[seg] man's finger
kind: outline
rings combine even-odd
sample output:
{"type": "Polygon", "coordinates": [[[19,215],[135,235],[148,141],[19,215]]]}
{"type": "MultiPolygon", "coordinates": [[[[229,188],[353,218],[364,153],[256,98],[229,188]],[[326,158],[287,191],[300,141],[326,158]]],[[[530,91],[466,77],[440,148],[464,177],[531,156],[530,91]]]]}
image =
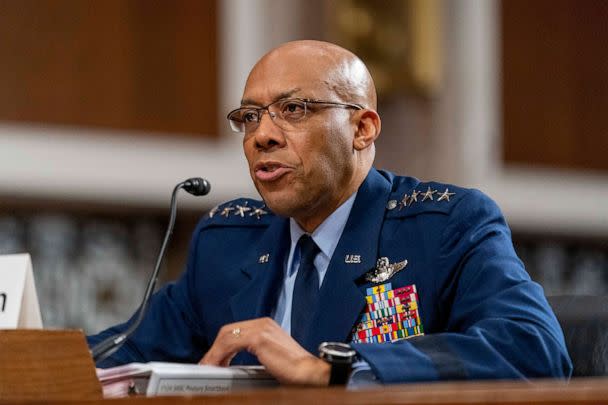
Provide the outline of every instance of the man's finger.
{"type": "Polygon", "coordinates": [[[200,364],[204,364],[224,366],[228,366],[233,357],[246,346],[246,342],[242,333],[242,329],[236,324],[230,324],[221,328],[212,346],[203,357],[199,363],[200,364]]]}

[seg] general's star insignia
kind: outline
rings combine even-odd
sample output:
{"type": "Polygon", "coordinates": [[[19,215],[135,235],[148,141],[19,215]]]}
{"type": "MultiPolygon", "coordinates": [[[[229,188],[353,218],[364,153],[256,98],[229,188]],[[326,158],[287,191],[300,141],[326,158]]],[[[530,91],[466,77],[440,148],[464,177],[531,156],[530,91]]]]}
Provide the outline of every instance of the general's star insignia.
{"type": "Polygon", "coordinates": [[[257,219],[260,219],[260,217],[269,213],[263,209],[266,206],[264,205],[261,207],[257,208],[253,208],[252,212],[248,214],[250,215],[248,216],[253,216],[255,215],[257,219]]]}
{"type": "Polygon", "coordinates": [[[232,210],[233,212],[235,208],[234,208],[230,206],[227,206],[223,208],[221,213],[220,215],[225,217],[227,218],[232,210]]]}
{"type": "Polygon", "coordinates": [[[244,202],[246,203],[242,206],[237,204],[236,206],[234,215],[239,215],[243,218],[245,216],[245,212],[247,212],[251,210],[251,209],[252,208],[247,206],[247,202],[244,202]]]}
{"type": "Polygon", "coordinates": [[[437,190],[431,190],[431,189],[430,185],[427,190],[427,191],[422,194],[423,197],[422,201],[426,201],[427,199],[434,200],[433,197],[434,194],[437,193],[437,190]]]}
{"type": "Polygon", "coordinates": [[[209,218],[213,218],[213,216],[217,213],[219,208],[217,207],[219,206],[216,206],[212,208],[209,212],[209,218]]]}
{"type": "Polygon", "coordinates": [[[410,207],[414,202],[418,202],[417,198],[420,193],[419,191],[413,190],[409,200],[410,204],[410,207]]]}
{"type": "Polygon", "coordinates": [[[366,280],[375,283],[380,283],[384,282],[394,276],[398,272],[405,268],[409,261],[405,260],[396,263],[390,264],[388,257],[382,257],[377,260],[376,267],[366,274],[365,277],[366,280]]]}
{"type": "Polygon", "coordinates": [[[438,202],[444,200],[448,201],[449,203],[451,195],[452,196],[456,194],[448,192],[448,188],[446,188],[444,192],[440,194],[437,200],[438,202]]]}
{"type": "Polygon", "coordinates": [[[399,204],[399,210],[401,210],[403,208],[408,206],[408,201],[409,203],[410,198],[407,193],[405,193],[401,200],[399,204]]]}

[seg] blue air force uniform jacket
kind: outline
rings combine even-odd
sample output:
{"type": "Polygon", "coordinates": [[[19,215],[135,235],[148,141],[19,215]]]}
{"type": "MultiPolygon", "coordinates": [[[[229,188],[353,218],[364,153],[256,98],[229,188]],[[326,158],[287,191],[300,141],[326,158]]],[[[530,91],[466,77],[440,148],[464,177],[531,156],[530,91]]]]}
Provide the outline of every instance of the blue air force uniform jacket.
{"type": "MultiPolygon", "coordinates": [[[[382,382],[388,383],[426,380],[558,377],[570,377],[571,365],[560,327],[538,284],[532,282],[513,249],[509,228],[495,203],[478,191],[431,182],[422,183],[415,179],[372,169],[358,192],[352,210],[321,287],[319,308],[314,308],[314,328],[301,344],[314,355],[322,341],[349,341],[382,382]]],[[[272,315],[281,286],[290,242],[288,219],[273,215],[260,201],[241,199],[221,205],[202,220],[194,232],[186,269],[180,278],[156,292],[142,324],[123,347],[99,365],[103,367],[131,362],[154,361],[198,362],[213,342],[220,328],[227,323],[272,315]]],[[[127,326],[123,324],[88,338],[90,346],[127,326]]],[[[231,364],[255,363],[255,357],[241,352],[231,364]]]]}

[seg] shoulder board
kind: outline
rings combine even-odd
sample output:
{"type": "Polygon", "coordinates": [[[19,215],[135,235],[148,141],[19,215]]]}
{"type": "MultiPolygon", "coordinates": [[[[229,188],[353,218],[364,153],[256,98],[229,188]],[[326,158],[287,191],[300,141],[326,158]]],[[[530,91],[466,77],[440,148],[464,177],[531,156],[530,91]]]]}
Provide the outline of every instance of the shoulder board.
{"type": "Polygon", "coordinates": [[[416,215],[426,213],[449,213],[457,202],[467,194],[469,190],[449,184],[433,182],[427,182],[411,181],[412,179],[405,178],[407,181],[396,182],[396,186],[390,195],[386,207],[387,213],[386,218],[398,218],[416,215]]]}
{"type": "Polygon", "coordinates": [[[265,205],[263,201],[244,198],[240,198],[219,205],[211,209],[205,216],[203,220],[203,227],[220,226],[242,226],[246,227],[255,226],[267,226],[275,216],[265,205]]]}

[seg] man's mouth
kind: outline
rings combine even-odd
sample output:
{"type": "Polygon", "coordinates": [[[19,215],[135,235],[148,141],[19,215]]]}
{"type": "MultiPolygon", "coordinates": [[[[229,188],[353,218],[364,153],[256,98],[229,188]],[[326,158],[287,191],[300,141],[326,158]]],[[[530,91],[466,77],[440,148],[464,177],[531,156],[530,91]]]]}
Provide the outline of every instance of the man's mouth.
{"type": "Polygon", "coordinates": [[[254,169],[255,175],[257,179],[263,181],[268,182],[277,180],[285,174],[293,169],[281,163],[277,162],[260,162],[255,165],[254,169]]]}

